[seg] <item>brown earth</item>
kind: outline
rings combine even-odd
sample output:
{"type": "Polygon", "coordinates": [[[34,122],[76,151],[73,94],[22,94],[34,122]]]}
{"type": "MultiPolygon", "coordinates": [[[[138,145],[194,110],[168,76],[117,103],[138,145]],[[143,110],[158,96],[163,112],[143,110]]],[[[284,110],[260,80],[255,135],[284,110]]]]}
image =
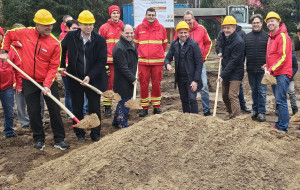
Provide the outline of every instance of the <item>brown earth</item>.
{"type": "MultiPolygon", "coordinates": [[[[65,113],[61,112],[63,117],[66,133],[66,140],[71,146],[70,150],[63,151],[54,148],[53,136],[49,125],[45,125],[46,141],[46,147],[43,151],[32,149],[33,143],[31,129],[21,129],[19,122],[15,118],[15,127],[18,138],[5,139],[2,132],[0,138],[0,189],[141,189],[200,189],[252,189],[296,189],[300,186],[299,173],[300,165],[298,161],[299,155],[300,136],[299,123],[290,123],[288,135],[275,131],[272,127],[277,118],[273,112],[274,100],[270,87],[268,87],[267,112],[267,122],[261,123],[249,120],[250,114],[243,113],[241,117],[234,120],[225,121],[227,112],[219,94],[218,103],[217,118],[211,117],[202,117],[202,111],[198,115],[182,114],[178,90],[174,90],[173,74],[165,72],[162,84],[162,108],[165,114],[152,116],[152,109],[149,110],[149,116],[145,118],[138,118],[138,110],[131,110],[129,120],[130,128],[120,130],[111,126],[112,118],[102,118],[101,140],[94,144],[88,137],[86,142],[78,142],[71,126],[67,121],[65,113]]],[[[210,93],[211,109],[214,103],[218,61],[213,53],[207,65],[210,93]]],[[[251,92],[247,78],[247,72],[243,81],[245,97],[248,106],[251,107],[251,92]]],[[[299,75],[295,77],[295,87],[298,95],[300,90],[299,75]]],[[[0,126],[3,126],[3,110],[0,114],[0,126]]],[[[201,101],[198,96],[199,110],[202,109],[201,101]]],[[[50,118],[46,110],[46,119],[50,118]]],[[[102,116],[104,110],[102,106],[102,116]]]]}

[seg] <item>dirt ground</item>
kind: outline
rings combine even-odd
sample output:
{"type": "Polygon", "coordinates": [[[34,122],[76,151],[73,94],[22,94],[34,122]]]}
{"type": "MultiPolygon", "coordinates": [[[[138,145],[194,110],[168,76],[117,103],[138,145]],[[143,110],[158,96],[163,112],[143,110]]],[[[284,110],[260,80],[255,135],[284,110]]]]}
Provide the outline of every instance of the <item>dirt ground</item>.
{"type": "MultiPolygon", "coordinates": [[[[0,189],[159,189],[210,189],[296,189],[300,187],[300,177],[299,173],[300,165],[299,156],[300,136],[299,123],[290,123],[288,135],[275,131],[272,127],[277,118],[273,111],[274,101],[270,86],[268,89],[266,123],[260,123],[250,120],[250,114],[242,113],[242,116],[234,120],[227,121],[227,113],[219,93],[218,100],[217,118],[211,117],[203,117],[202,111],[198,115],[182,114],[178,89],[174,89],[173,74],[165,72],[162,84],[162,105],[163,115],[152,115],[152,109],[149,110],[149,116],[145,118],[138,117],[138,110],[131,110],[129,120],[130,128],[120,130],[112,126],[112,118],[104,118],[104,108],[101,107],[102,117],[101,141],[93,144],[88,135],[86,142],[79,142],[73,132],[71,124],[67,122],[65,113],[61,110],[66,132],[66,140],[72,147],[68,150],[63,151],[54,148],[53,136],[50,125],[45,126],[46,139],[44,151],[32,149],[33,143],[31,130],[21,128],[20,123],[15,119],[15,127],[17,138],[5,139],[1,128],[0,143],[0,189]]],[[[215,54],[212,54],[206,64],[209,83],[211,112],[212,112],[215,96],[218,61],[215,54]]],[[[243,83],[245,97],[248,107],[251,107],[251,93],[246,74],[243,83]]],[[[295,88],[298,95],[300,90],[299,73],[295,78],[295,88]]],[[[0,126],[3,126],[3,110],[0,114],[0,126]]],[[[203,110],[200,98],[198,96],[199,110],[203,110]]],[[[48,112],[46,111],[45,119],[49,120],[48,112]]],[[[300,61],[300,52],[297,53],[300,61]]]]}

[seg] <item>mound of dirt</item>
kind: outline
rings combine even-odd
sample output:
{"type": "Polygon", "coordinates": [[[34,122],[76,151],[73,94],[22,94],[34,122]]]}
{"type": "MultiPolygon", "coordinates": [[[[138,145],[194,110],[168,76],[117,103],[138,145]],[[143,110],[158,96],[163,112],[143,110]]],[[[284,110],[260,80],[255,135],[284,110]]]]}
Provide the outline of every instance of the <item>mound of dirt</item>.
{"type": "Polygon", "coordinates": [[[128,128],[120,130],[84,148],[77,149],[55,160],[50,161],[26,173],[24,180],[10,188],[15,189],[139,189],[265,189],[292,189],[300,186],[300,140],[278,131],[267,124],[259,124],[248,117],[239,117],[233,120],[225,121],[215,117],[205,117],[197,115],[180,113],[172,110],[161,115],[153,115],[128,128]]]}

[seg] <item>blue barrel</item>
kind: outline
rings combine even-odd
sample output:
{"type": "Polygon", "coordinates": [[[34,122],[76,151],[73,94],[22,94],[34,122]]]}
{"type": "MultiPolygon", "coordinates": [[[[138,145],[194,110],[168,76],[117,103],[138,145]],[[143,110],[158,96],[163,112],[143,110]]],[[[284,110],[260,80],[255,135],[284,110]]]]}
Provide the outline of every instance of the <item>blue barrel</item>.
{"type": "MultiPolygon", "coordinates": [[[[129,24],[133,26],[134,26],[133,6],[133,4],[124,4],[123,7],[123,20],[124,24],[129,24]]],[[[190,8],[190,4],[174,4],[174,8],[190,8]]]]}

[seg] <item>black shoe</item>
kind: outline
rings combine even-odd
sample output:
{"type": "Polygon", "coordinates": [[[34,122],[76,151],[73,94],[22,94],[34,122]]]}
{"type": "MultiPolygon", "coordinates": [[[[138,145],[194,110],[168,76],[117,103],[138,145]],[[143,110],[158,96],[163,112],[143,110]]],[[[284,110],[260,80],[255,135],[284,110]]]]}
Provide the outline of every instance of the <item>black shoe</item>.
{"type": "Polygon", "coordinates": [[[257,111],[253,111],[252,116],[251,114],[251,118],[254,119],[252,120],[257,119],[258,113],[257,111]]]}
{"type": "Polygon", "coordinates": [[[241,108],[241,110],[247,113],[251,113],[251,109],[246,107],[242,107],[244,108],[241,108]]]}
{"type": "Polygon", "coordinates": [[[44,142],[36,142],[33,147],[33,148],[37,149],[42,150],[46,147],[45,146],[44,142]]]}
{"type": "Polygon", "coordinates": [[[161,109],[162,108],[154,108],[153,113],[154,114],[162,114],[163,113],[161,109]]]}
{"type": "Polygon", "coordinates": [[[83,136],[79,136],[77,137],[78,141],[85,141],[85,137],[83,136]]]}
{"type": "Polygon", "coordinates": [[[111,106],[105,106],[105,117],[111,117],[111,111],[112,113],[111,109],[111,106]]]}
{"type": "Polygon", "coordinates": [[[62,149],[60,150],[65,150],[71,147],[70,146],[70,145],[65,142],[66,141],[62,141],[58,143],[55,143],[54,147],[57,148],[62,149]]]}
{"type": "Polygon", "coordinates": [[[25,125],[21,127],[24,129],[26,129],[30,127],[29,125],[25,125]]]}
{"type": "Polygon", "coordinates": [[[292,107],[293,116],[294,115],[297,113],[298,113],[298,108],[296,107],[292,107]]]}
{"type": "Polygon", "coordinates": [[[265,115],[260,113],[259,113],[257,117],[257,119],[259,122],[263,122],[266,121],[265,115]]]}
{"type": "Polygon", "coordinates": [[[16,137],[16,134],[11,134],[4,137],[8,138],[11,138],[16,137]]]}
{"type": "Polygon", "coordinates": [[[139,113],[139,117],[146,117],[144,116],[148,115],[148,109],[142,109],[139,113]]]}
{"type": "Polygon", "coordinates": [[[211,116],[211,112],[209,111],[206,112],[202,115],[207,116],[211,116]]]}
{"type": "Polygon", "coordinates": [[[98,136],[91,136],[91,140],[94,142],[98,142],[100,140],[100,136],[96,135],[98,136]]]}

